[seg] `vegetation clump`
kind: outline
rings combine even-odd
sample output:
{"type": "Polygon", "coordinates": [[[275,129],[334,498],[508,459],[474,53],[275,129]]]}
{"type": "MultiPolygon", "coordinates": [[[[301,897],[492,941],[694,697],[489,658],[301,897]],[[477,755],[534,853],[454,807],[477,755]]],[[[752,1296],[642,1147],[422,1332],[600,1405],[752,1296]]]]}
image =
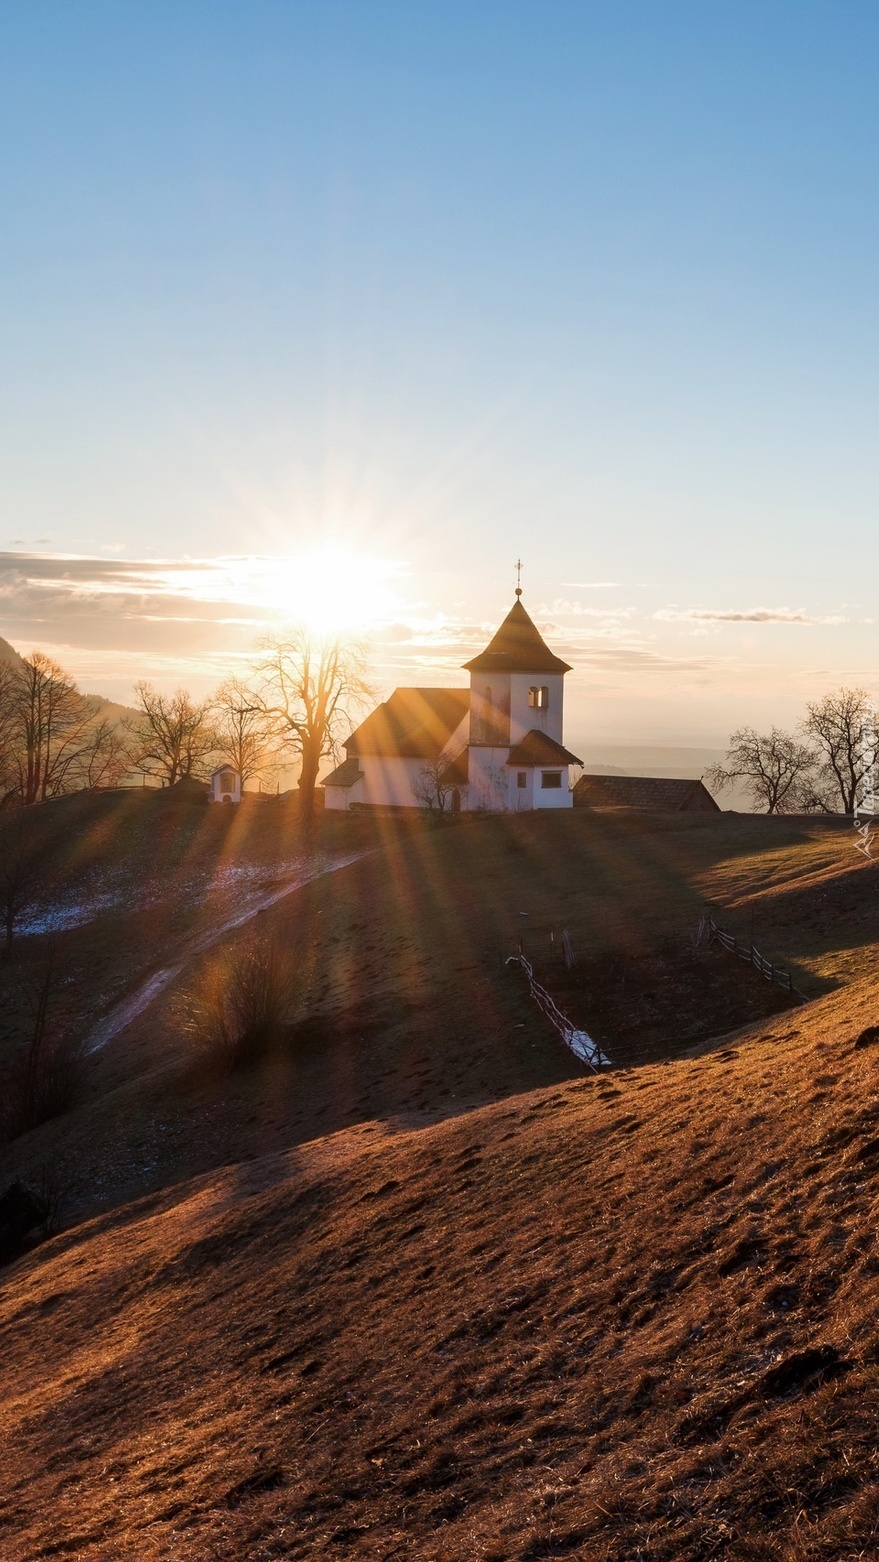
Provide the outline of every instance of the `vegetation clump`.
{"type": "Polygon", "coordinates": [[[288,1025],[297,986],[292,960],[275,940],[255,937],[231,954],[226,954],[210,962],[184,994],[182,1002],[182,1027],[195,1060],[226,1073],[257,1064],[281,1048],[288,1025]]]}

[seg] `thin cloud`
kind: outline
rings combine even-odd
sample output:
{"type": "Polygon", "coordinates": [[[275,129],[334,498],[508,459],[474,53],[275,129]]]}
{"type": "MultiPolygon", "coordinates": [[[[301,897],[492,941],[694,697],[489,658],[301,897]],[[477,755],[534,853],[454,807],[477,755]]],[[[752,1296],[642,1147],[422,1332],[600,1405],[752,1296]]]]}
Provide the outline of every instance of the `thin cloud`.
{"type": "Polygon", "coordinates": [[[689,609],[663,608],[653,614],[653,619],[668,622],[780,623],[802,625],[838,625],[849,621],[842,615],[817,616],[808,614],[803,610],[758,608],[744,610],[689,609]]]}
{"type": "Polygon", "coordinates": [[[589,617],[608,620],[631,619],[638,610],[634,607],[612,608],[588,607],[579,602],[564,598],[556,598],[553,602],[540,604],[537,610],[538,615],[551,618],[568,617],[589,617]]]}
{"type": "Polygon", "coordinates": [[[568,581],[561,584],[568,589],[621,589],[621,583],[604,581],[582,582],[568,581]]]}

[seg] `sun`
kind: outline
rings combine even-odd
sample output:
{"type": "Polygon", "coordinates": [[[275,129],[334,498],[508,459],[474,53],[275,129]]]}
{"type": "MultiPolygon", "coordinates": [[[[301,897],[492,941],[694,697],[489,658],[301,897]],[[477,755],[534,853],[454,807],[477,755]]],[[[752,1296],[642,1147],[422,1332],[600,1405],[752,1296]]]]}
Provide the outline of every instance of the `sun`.
{"type": "Polygon", "coordinates": [[[401,571],[399,565],[333,546],[288,557],[261,561],[265,571],[259,594],[267,606],[283,621],[304,625],[318,638],[335,638],[342,635],[362,636],[395,616],[401,610],[392,584],[401,571]]]}

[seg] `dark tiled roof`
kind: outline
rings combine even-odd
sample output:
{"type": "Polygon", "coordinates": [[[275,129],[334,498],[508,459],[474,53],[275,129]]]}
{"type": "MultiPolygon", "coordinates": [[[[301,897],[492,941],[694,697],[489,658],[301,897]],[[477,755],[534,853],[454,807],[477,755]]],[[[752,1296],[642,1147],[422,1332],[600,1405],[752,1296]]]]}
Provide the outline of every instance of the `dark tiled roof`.
{"type": "Polygon", "coordinates": [[[674,811],[700,809],[720,811],[719,806],[700,780],[692,779],[636,777],[609,775],[582,775],[574,789],[574,802],[594,807],[610,806],[644,808],[666,811],[674,811]]]}
{"type": "Polygon", "coordinates": [[[467,786],[469,780],[469,748],[465,747],[457,757],[450,762],[443,774],[443,781],[448,784],[467,786]]]}
{"type": "Polygon", "coordinates": [[[511,766],[523,766],[583,764],[580,760],[555,740],[536,729],[532,729],[517,745],[512,748],[506,763],[511,766]]]}
{"type": "Polygon", "coordinates": [[[521,602],[517,600],[486,649],[464,666],[466,671],[483,673],[514,672],[536,673],[545,672],[567,672],[571,667],[551,652],[521,602]]]}
{"type": "Polygon", "coordinates": [[[355,784],[363,775],[356,756],[348,756],[331,774],[324,778],[320,784],[324,786],[331,785],[349,787],[355,784]]]}
{"type": "Polygon", "coordinates": [[[345,745],[349,755],[367,754],[435,760],[470,709],[470,689],[449,688],[397,688],[387,701],[377,707],[355,731],[345,745]]]}

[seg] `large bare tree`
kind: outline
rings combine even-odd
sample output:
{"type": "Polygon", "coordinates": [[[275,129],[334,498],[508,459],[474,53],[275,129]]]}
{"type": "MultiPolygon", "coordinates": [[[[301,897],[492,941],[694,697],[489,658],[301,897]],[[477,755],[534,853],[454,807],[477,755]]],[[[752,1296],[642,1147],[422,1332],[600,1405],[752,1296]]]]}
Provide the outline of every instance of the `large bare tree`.
{"type": "Polygon", "coordinates": [[[307,826],[313,817],[315,788],[322,759],[334,756],[343,731],[350,726],[353,713],[373,696],[365,677],[365,656],[362,647],[347,639],[319,640],[302,626],[285,636],[267,640],[256,669],[263,706],[283,746],[299,760],[300,817],[307,826]]]}
{"type": "Polygon", "coordinates": [[[767,734],[758,734],[753,728],[743,727],[731,735],[727,754],[723,764],[711,767],[706,773],[706,781],[716,790],[721,791],[737,781],[742,783],[752,802],[770,814],[788,813],[804,806],[811,777],[816,765],[815,753],[806,745],[799,742],[790,734],[775,727],[767,734]]]}
{"type": "Polygon", "coordinates": [[[832,811],[840,806],[843,813],[853,814],[865,780],[874,762],[875,741],[873,708],[867,691],[860,688],[842,688],[807,706],[807,715],[803,723],[803,731],[813,742],[819,755],[820,769],[813,791],[813,805],[832,811]]]}
{"type": "Polygon", "coordinates": [[[211,700],[211,711],[220,761],[228,762],[240,773],[242,790],[247,782],[266,775],[277,765],[278,745],[274,719],[267,712],[262,698],[242,680],[234,677],[224,681],[211,700]]]}
{"type": "Polygon", "coordinates": [[[130,765],[140,773],[160,778],[163,784],[171,785],[184,778],[202,779],[210,769],[209,760],[217,751],[217,740],[211,720],[209,702],[195,702],[187,691],[180,689],[172,695],[164,695],[147,682],[140,682],[135,686],[138,714],[127,723],[130,765]]]}
{"type": "Polygon", "coordinates": [[[14,791],[26,806],[90,786],[117,784],[126,768],[116,727],[100,714],[100,703],[81,694],[74,682],[56,662],[37,650],[3,671],[0,681],[0,768],[5,792],[14,791]]]}

